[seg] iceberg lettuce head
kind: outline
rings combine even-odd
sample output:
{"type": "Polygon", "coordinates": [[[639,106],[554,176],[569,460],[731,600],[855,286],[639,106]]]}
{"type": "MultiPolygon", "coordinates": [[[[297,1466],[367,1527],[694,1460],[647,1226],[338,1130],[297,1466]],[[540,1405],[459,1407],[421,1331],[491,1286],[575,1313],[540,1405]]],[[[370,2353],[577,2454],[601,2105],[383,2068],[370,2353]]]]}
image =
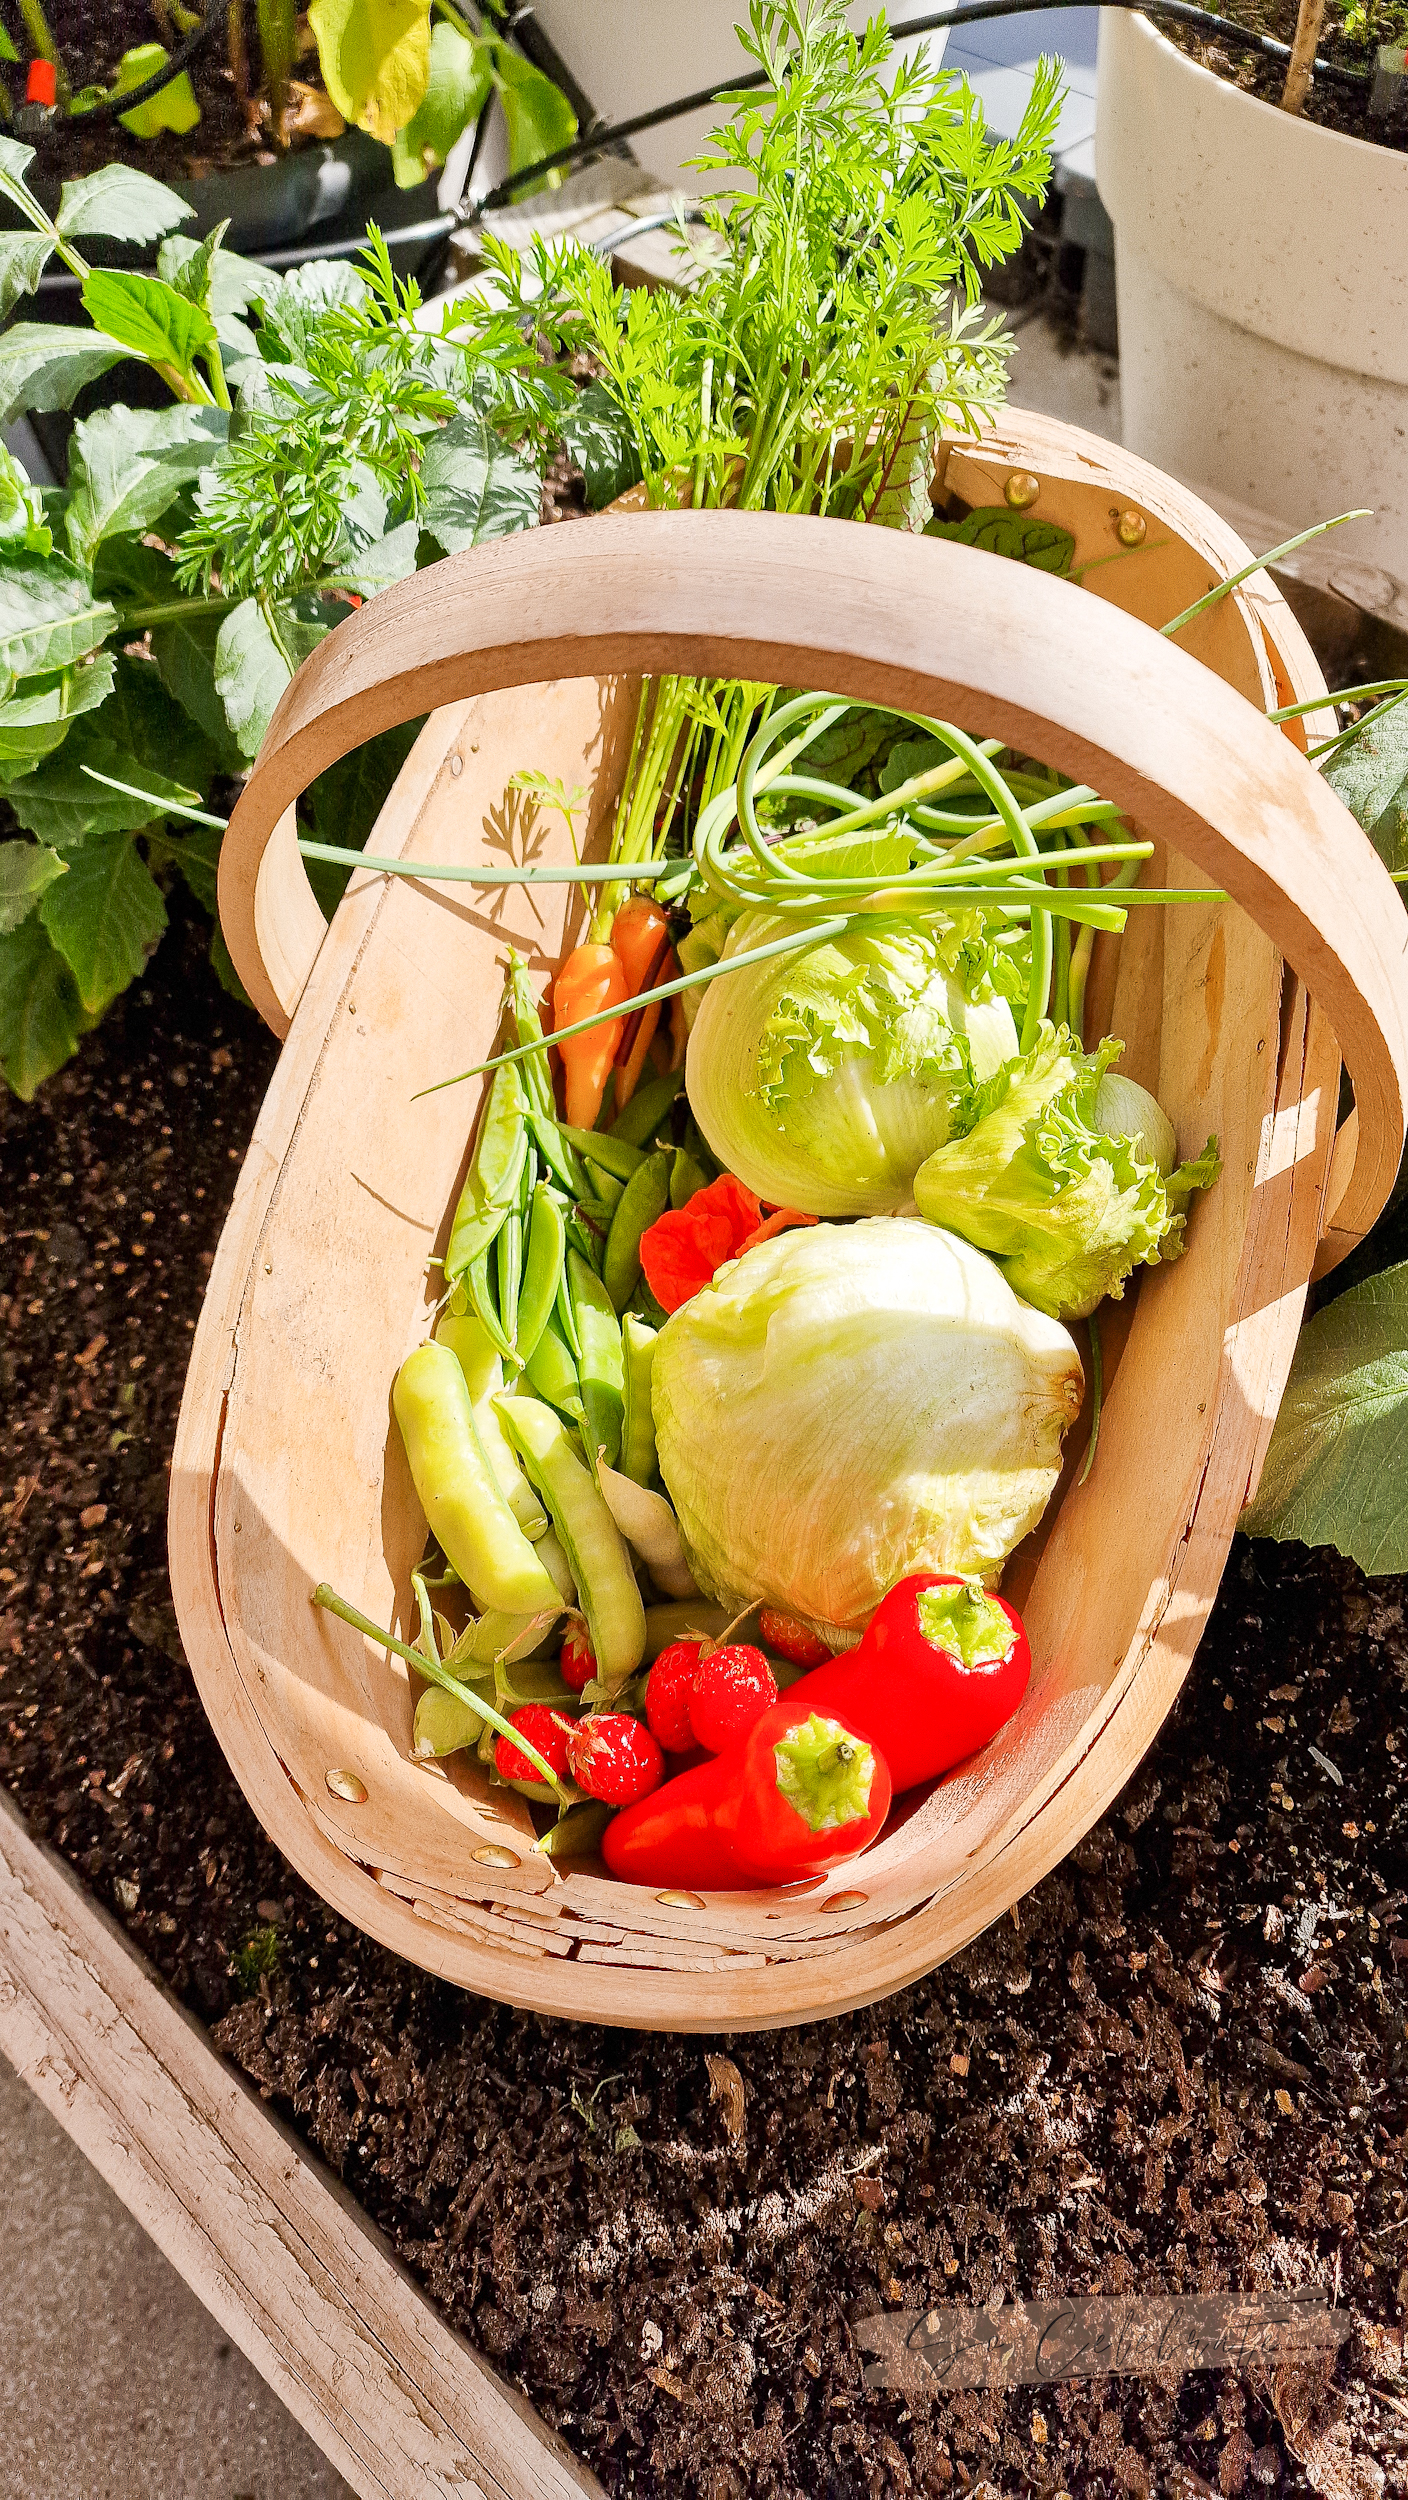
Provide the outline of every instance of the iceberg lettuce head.
{"type": "Polygon", "coordinates": [[[746,1252],[666,1321],[653,1350],[652,1396],[659,1460],[698,1586],[731,1610],[758,1599],[819,1624],[859,1631],[894,1581],[919,1568],[995,1581],[1006,1557],[1040,1517],[1059,1477],[1062,1437],[1080,1410],[1084,1375],[1074,1342],[1061,1325],[1017,1298],[994,1263],[961,1239],[904,1217],[790,1231],[746,1252]]]}
{"type": "MultiPolygon", "coordinates": [[[[839,936],[722,976],[709,984],[689,1038],[685,1082],[692,1110],[715,1156],[765,1202],[828,1217],[881,1214],[912,1205],[913,1176],[932,1151],[971,1123],[978,1090],[1018,1049],[1012,1009],[997,985],[1007,970],[976,913],[921,921],[877,911],[863,915],[839,936]]],[[[735,920],[723,948],[724,959],[781,937],[790,924],[781,916],[756,912],[735,920]]]]}

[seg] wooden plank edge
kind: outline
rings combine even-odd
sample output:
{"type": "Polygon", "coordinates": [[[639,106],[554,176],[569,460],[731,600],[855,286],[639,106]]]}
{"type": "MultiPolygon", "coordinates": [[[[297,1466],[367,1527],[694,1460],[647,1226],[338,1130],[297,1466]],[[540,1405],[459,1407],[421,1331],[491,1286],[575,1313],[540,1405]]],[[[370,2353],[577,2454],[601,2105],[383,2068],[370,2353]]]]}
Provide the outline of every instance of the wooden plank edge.
{"type": "Polygon", "coordinates": [[[0,1790],[0,2050],[362,2500],[604,2500],[599,2483],[534,2411],[449,2328],[350,2195],[238,2076],[65,1864],[31,1837],[12,1799],[0,1790]]]}

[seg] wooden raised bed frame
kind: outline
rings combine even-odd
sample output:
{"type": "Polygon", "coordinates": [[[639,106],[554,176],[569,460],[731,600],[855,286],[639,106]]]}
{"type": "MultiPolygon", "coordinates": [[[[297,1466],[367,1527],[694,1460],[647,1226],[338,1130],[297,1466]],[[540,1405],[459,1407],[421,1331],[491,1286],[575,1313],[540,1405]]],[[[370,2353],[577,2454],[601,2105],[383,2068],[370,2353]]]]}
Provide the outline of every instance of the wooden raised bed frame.
{"type": "Polygon", "coordinates": [[[1040,479],[1039,514],[1075,531],[1077,566],[1119,554],[1115,525],[1132,510],[1146,526],[1139,553],[1092,570],[1087,591],[964,548],[836,523],[734,514],[644,514],[507,540],[393,588],[325,643],[287,691],[223,847],[221,915],[235,961],[268,1022],[289,1035],[243,1169],[196,1339],[172,1471],[171,1562],[179,1620],[202,1696],[243,1791],[290,1861],[339,1911],[406,1956],[470,1988],[556,2014],[666,2029],[752,2028],[837,2012],[898,1988],[956,1950],[1041,1877],[1104,1810],[1145,1752],[1189,1666],[1283,1389],[1312,1267],[1345,1254],[1384,1202],[1402,1151],[1408,1081],[1407,922],[1387,875],[1346,812],[1264,710],[1324,686],[1286,606],[1261,575],[1171,644],[1148,631],[1248,560],[1238,540],[1196,499],[1114,446],[1013,413],[978,442],[947,447],[947,478],[966,504],[997,504],[1016,469],[1040,479]],[[1162,878],[1226,887],[1232,903],[1141,913],[1092,976],[1092,1011],[1127,1039],[1126,1068],[1158,1090],[1187,1152],[1219,1132],[1225,1176],[1194,1214],[1186,1258],[1145,1278],[1109,1331],[1111,1367],[1098,1463],[1011,1566],[1039,1664],[1024,1708],[988,1752],[921,1801],[853,1870],[783,1895],[653,1896],[533,1856],[527,1812],[472,1768],[412,1763],[406,1671],[308,1601],[318,1579],[402,1630],[424,1528],[389,1412],[390,1383],[435,1300],[424,1262],[444,1241],[481,1089],[411,1096],[491,1049],[507,937],[544,980],[562,951],[570,888],[489,897],[359,873],[325,936],[294,845],[292,803],[316,773],[366,736],[431,711],[372,840],[376,853],[459,861],[489,849],[560,853],[560,830],[507,787],[525,766],[591,785],[591,840],[602,845],[629,733],[632,671],[683,670],[822,688],[994,733],[1102,789],[1157,841],[1162,878]],[[1334,1138],[1339,1043],[1353,1076],[1358,1115],[1334,1138]]]}

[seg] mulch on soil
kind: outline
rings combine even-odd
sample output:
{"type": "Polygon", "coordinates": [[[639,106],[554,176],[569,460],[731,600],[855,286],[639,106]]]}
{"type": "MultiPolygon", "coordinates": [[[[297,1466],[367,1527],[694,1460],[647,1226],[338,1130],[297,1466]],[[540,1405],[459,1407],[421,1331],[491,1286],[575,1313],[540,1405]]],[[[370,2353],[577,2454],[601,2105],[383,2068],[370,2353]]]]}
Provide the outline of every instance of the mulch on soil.
{"type": "MultiPolygon", "coordinates": [[[[1388,0],[1343,0],[1328,0],[1316,56],[1355,72],[1372,72],[1378,44],[1405,42],[1402,10],[1388,0]]],[[[1370,121],[1368,113],[1370,86],[1368,79],[1352,89],[1326,80],[1313,81],[1304,109],[1304,119],[1381,146],[1408,152],[1408,103],[1398,105],[1391,116],[1370,121]]],[[[1264,101],[1279,107],[1287,66],[1259,54],[1242,52],[1172,20],[1157,21],[1159,31],[1191,57],[1225,80],[1264,101]]],[[[1298,0],[1211,0],[1218,15],[1290,46],[1297,22],[1298,0]]]]}
{"type": "MultiPolygon", "coordinates": [[[[105,115],[90,122],[61,116],[40,148],[39,171],[56,181],[86,174],[111,161],[127,162],[162,180],[193,180],[212,170],[275,161],[270,133],[264,121],[241,100],[231,72],[223,18],[188,63],[185,70],[201,112],[201,122],[187,134],[164,132],[149,140],[132,137],[115,116],[105,115]]],[[[109,88],[125,51],[157,40],[173,53],[184,37],[175,18],[165,30],[149,0],[46,0],[46,14],[73,93],[91,85],[109,88]]],[[[260,57],[255,9],[244,7],[245,41],[251,83],[258,88],[260,57]]],[[[300,62],[296,75],[320,85],[315,55],[300,62]]],[[[28,59],[30,46],[21,32],[18,46],[28,59]]],[[[24,86],[11,71],[11,85],[20,96],[24,86]]]]}
{"type": "Polygon", "coordinates": [[[179,911],[159,957],[31,1110],[5,1102],[0,1141],[0,1768],[34,1831],[65,1854],[235,2061],[347,2182],[449,2316],[573,2443],[613,2493],[705,2500],[842,2500],[910,2492],[1115,2495],[1306,2493],[1367,2500],[1408,2487],[1408,2385],[1399,2330],[1408,2289],[1408,1855],[1405,1590],[1329,1556],[1241,1543],[1184,1696],[1134,1786],[1061,1869],[961,1958],[890,2003],[830,2024],[763,2038],[648,2039],[511,2012],[423,1976],[359,1936],[291,1876],[236,1791],[184,1669],[165,1573],[166,1474],[190,1334],[275,1045],[212,981],[201,923],[179,911]],[[892,2304],[1314,2284],[1329,2286],[1357,2323],[1334,2369],[920,2398],[866,2393],[849,2322],[892,2304]]]}

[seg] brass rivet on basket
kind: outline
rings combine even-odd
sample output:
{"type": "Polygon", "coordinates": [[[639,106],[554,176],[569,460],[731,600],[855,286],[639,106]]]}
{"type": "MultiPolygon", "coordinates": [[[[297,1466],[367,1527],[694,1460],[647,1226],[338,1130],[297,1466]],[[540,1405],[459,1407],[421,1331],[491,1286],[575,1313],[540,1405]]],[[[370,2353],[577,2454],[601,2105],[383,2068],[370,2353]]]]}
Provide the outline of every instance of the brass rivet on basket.
{"type": "Polygon", "coordinates": [[[861,1891],[844,1891],[830,1897],[818,1905],[825,1912],[845,1911],[865,1905],[869,1896],[861,1891]]]}
{"type": "Polygon", "coordinates": [[[499,1844],[487,1844],[474,1850],[471,1854],[476,1863],[498,1868],[513,1868],[520,1866],[521,1860],[515,1852],[499,1844]]]}
{"type": "Polygon", "coordinates": [[[1004,487],[1004,498],[1010,508],[1021,511],[1029,510],[1039,499],[1041,488],[1040,479],[1028,472],[1017,471],[1010,475],[1004,487]]]}
{"type": "Polygon", "coordinates": [[[341,1800],[354,1804],[366,1802],[368,1795],[366,1785],[356,1773],[344,1768],[333,1767],[325,1770],[325,1784],[330,1793],[341,1800]]]}
{"type": "Polygon", "coordinates": [[[656,1899],[658,1904],[665,1906],[675,1906],[687,1908],[700,1908],[705,1906],[702,1897],[691,1891],[685,1890],[667,1890],[657,1894],[656,1899]]]}
{"type": "Polygon", "coordinates": [[[1147,535],[1147,522],[1144,515],[1131,508],[1120,512],[1116,524],[1116,535],[1119,542],[1125,548],[1132,549],[1143,544],[1147,535]]]}
{"type": "Polygon", "coordinates": [[[454,753],[450,758],[449,767],[452,777],[457,777],[463,772],[463,757],[458,753],[454,753]]]}

